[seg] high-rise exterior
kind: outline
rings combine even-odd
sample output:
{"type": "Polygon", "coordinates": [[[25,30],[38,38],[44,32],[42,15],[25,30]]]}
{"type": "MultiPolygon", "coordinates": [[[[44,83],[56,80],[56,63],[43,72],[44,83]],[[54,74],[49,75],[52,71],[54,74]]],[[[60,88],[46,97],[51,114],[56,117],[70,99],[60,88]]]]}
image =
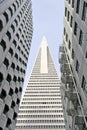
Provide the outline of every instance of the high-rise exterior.
{"type": "Polygon", "coordinates": [[[62,87],[63,103],[65,119],[66,126],[66,130],[87,130],[87,0],[65,0],[65,8],[64,25],[63,44],[64,45],[60,46],[60,58],[59,60],[61,64],[61,75],[62,87]]]}
{"type": "Polygon", "coordinates": [[[31,0],[0,0],[0,130],[14,130],[15,128],[15,124],[19,107],[20,100],[21,96],[23,83],[27,65],[30,47],[31,46],[32,32],[32,11],[31,4],[32,6],[31,0]]]}
{"type": "Polygon", "coordinates": [[[47,130],[55,130],[53,129],[60,130],[65,130],[65,125],[63,113],[62,103],[61,99],[60,84],[60,80],[58,76],[52,59],[50,54],[46,39],[44,38],[43,37],[41,44],[38,55],[36,59],[35,64],[32,71],[29,82],[25,91],[25,93],[22,101],[20,107],[17,122],[16,126],[16,130],[37,130],[35,129],[42,130],[40,129],[47,130]]]}

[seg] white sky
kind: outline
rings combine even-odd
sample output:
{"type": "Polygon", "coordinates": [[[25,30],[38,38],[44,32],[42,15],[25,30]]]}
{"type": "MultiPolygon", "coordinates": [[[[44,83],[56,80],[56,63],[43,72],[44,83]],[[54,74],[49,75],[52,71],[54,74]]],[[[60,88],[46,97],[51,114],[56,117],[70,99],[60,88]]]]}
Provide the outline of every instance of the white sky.
{"type": "Polygon", "coordinates": [[[37,55],[40,45],[41,41],[43,36],[45,36],[48,42],[49,50],[50,48],[51,55],[53,58],[53,60],[56,66],[56,69],[59,75],[60,75],[60,71],[58,58],[59,52],[58,53],[59,49],[59,45],[62,44],[63,27],[63,23],[64,9],[64,0],[32,0],[32,5],[33,21],[33,36],[31,46],[29,57],[27,69],[26,74],[25,80],[24,87],[25,88],[29,80],[30,74],[35,61],[35,59],[37,55]]]}

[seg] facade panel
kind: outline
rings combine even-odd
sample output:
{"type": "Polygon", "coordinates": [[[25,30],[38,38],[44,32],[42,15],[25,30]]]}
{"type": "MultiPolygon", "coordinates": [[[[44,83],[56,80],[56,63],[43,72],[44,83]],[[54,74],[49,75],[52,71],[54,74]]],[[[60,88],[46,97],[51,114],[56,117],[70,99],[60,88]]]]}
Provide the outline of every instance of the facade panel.
{"type": "Polygon", "coordinates": [[[15,128],[15,124],[19,107],[24,79],[25,74],[27,65],[28,59],[31,43],[32,35],[33,31],[32,26],[32,10],[31,6],[32,6],[31,0],[0,0],[0,130],[14,130],[15,128]]]}
{"type": "Polygon", "coordinates": [[[65,114],[66,129],[69,130],[86,130],[87,128],[87,59],[86,55],[87,49],[87,17],[86,19],[87,13],[87,1],[85,0],[65,0],[65,8],[64,25],[63,44],[64,45],[60,46],[60,62],[61,66],[60,66],[62,74],[61,78],[62,84],[62,93],[64,101],[63,106],[64,106],[65,114]]]}

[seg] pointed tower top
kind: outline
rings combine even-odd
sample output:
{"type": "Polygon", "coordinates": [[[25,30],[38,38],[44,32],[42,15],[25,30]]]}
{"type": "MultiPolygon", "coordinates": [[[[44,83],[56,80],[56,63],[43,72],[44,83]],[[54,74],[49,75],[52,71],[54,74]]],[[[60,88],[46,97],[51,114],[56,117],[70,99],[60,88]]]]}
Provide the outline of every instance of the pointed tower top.
{"type": "Polygon", "coordinates": [[[48,46],[47,41],[45,36],[43,36],[41,43],[41,48],[44,44],[44,46],[48,46]]]}
{"type": "Polygon", "coordinates": [[[44,73],[48,73],[48,66],[47,53],[47,48],[48,46],[47,41],[45,37],[43,37],[41,43],[41,71],[39,72],[44,73]]]}

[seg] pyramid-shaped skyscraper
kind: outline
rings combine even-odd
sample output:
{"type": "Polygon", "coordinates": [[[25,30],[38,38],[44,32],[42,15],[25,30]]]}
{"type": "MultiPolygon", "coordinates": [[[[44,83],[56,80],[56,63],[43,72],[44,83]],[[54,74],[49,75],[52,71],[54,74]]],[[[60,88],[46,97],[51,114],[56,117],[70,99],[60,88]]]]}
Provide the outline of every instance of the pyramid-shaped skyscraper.
{"type": "Polygon", "coordinates": [[[53,129],[60,130],[65,130],[65,124],[64,120],[62,102],[61,98],[60,85],[60,80],[57,74],[54,63],[50,54],[49,48],[48,47],[47,42],[45,38],[43,38],[41,44],[38,55],[36,59],[35,64],[32,71],[29,82],[26,88],[24,96],[20,106],[18,117],[17,121],[16,130],[43,130],[55,130],[53,129]]]}

